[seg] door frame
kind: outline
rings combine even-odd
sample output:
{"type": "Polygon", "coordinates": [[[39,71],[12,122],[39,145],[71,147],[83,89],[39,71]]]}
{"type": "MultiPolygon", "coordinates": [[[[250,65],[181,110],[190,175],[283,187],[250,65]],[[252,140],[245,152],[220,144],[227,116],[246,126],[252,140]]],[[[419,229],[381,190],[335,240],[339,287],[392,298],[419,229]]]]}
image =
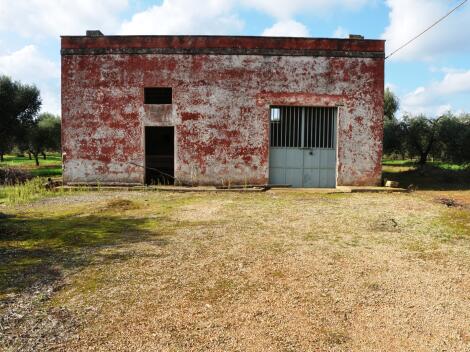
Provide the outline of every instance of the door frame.
{"type": "MultiPolygon", "coordinates": [[[[335,162],[335,188],[338,187],[338,171],[339,150],[338,146],[339,142],[339,119],[342,105],[329,106],[327,105],[305,105],[273,104],[269,104],[268,107],[267,119],[268,121],[268,137],[267,141],[268,153],[268,163],[267,167],[268,179],[268,185],[270,182],[271,177],[270,173],[271,139],[271,109],[274,107],[288,107],[311,108],[336,108],[336,113],[334,117],[334,124],[336,128],[334,135],[335,162]]],[[[302,183],[303,185],[303,178],[302,183]]]]}

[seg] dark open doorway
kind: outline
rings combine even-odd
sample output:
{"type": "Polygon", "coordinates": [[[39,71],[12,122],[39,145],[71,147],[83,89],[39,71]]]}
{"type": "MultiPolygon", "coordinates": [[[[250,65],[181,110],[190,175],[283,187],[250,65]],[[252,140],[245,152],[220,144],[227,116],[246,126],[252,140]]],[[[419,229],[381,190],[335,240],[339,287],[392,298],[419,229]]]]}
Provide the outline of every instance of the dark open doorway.
{"type": "Polygon", "coordinates": [[[174,184],[174,127],[155,127],[145,127],[145,148],[146,170],[146,184],[174,184]]]}

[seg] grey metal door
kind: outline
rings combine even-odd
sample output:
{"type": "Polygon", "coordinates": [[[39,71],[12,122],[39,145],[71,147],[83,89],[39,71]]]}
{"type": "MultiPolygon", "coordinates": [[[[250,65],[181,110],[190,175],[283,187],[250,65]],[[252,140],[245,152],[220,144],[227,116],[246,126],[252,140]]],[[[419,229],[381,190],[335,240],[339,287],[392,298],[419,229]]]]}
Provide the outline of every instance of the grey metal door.
{"type": "Polygon", "coordinates": [[[270,137],[269,178],[270,184],[292,185],[294,187],[323,187],[328,188],[336,186],[336,126],[337,108],[323,107],[291,107],[281,106],[271,108],[270,137]]]}

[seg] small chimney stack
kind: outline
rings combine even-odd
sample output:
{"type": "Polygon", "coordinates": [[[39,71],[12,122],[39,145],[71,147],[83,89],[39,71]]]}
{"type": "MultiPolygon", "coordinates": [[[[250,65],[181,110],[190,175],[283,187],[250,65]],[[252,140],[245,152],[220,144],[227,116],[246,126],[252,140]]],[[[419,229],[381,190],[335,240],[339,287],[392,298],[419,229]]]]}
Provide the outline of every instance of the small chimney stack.
{"type": "Polygon", "coordinates": [[[355,34],[350,34],[349,37],[349,39],[359,40],[363,40],[364,38],[364,36],[355,34]]]}
{"type": "Polygon", "coordinates": [[[99,30],[87,30],[86,32],[86,36],[89,37],[98,37],[103,36],[103,33],[99,30]]]}

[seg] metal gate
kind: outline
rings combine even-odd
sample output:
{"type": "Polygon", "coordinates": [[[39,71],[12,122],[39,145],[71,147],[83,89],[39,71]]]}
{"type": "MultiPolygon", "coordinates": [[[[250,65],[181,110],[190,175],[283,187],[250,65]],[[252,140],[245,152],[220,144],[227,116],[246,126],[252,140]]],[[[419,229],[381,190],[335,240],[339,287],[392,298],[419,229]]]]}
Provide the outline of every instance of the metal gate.
{"type": "Polygon", "coordinates": [[[269,177],[270,184],[292,185],[294,187],[336,187],[336,126],[337,108],[323,107],[292,107],[280,106],[271,108],[270,138],[269,177]]]}

